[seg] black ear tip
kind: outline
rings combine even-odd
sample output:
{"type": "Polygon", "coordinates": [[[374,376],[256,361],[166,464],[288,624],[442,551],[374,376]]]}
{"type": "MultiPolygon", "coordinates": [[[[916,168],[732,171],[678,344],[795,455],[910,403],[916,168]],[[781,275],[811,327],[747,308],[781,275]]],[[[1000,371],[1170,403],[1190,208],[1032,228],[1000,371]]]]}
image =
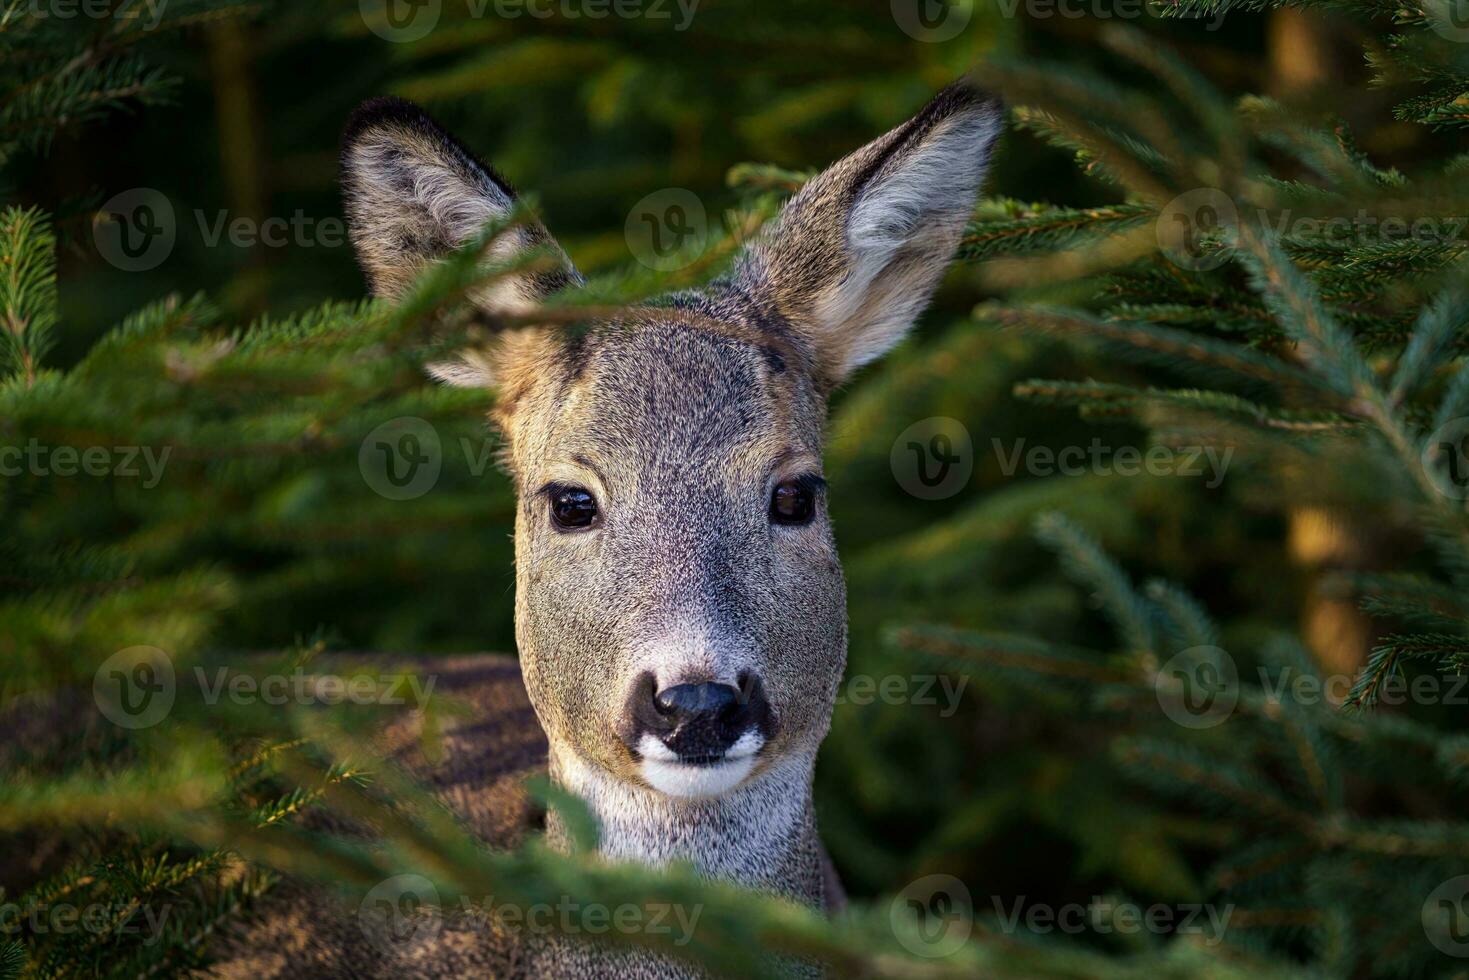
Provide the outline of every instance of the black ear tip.
{"type": "Polygon", "coordinates": [[[351,113],[344,128],[341,144],[344,149],[350,147],[367,131],[386,125],[393,125],[413,130],[438,130],[438,126],[424,110],[414,103],[396,96],[380,96],[366,100],[351,113]]]}
{"type": "Polygon", "coordinates": [[[998,122],[1005,114],[1007,108],[1001,96],[982,87],[970,75],[964,75],[952,82],[937,94],[930,103],[929,108],[934,114],[941,117],[962,111],[976,111],[998,122]]]}
{"type": "Polygon", "coordinates": [[[483,180],[512,201],[516,196],[513,186],[495,170],[486,164],[467,146],[455,137],[429,113],[415,103],[397,96],[380,96],[366,100],[351,113],[342,133],[339,157],[340,180],[343,193],[349,199],[356,195],[370,178],[362,169],[355,150],[368,134],[384,130],[389,142],[414,144],[429,148],[443,160],[457,166],[470,181],[483,180]]]}

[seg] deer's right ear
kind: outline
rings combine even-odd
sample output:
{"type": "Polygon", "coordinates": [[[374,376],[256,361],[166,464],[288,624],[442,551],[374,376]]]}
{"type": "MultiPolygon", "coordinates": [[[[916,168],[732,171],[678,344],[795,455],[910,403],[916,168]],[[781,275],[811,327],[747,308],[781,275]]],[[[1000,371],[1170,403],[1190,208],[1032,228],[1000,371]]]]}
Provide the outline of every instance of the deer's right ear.
{"type": "MultiPolygon", "coordinates": [[[[425,265],[470,240],[487,223],[510,215],[516,197],[510,185],[414,104],[398,98],[378,98],[364,103],[352,116],[344,133],[341,157],[341,183],[350,238],[374,296],[394,298],[402,294],[425,265]]],[[[490,247],[489,258],[503,261],[532,248],[548,249],[557,260],[555,266],[501,278],[474,300],[485,309],[505,311],[527,310],[550,293],[582,279],[541,224],[524,224],[507,229],[490,247]]]]}

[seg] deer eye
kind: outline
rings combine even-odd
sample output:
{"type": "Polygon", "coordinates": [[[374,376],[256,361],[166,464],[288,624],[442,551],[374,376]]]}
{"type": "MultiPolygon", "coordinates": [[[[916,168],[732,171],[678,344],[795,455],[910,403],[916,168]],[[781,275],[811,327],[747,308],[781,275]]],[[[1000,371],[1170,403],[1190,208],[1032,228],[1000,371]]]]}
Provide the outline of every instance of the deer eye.
{"type": "Polygon", "coordinates": [[[595,498],[585,489],[574,487],[556,487],[551,490],[551,515],[553,523],[557,528],[564,530],[572,530],[590,527],[599,515],[595,498]]]}
{"type": "Polygon", "coordinates": [[[815,513],[815,489],[810,480],[786,480],[776,486],[772,493],[769,512],[770,518],[774,523],[785,525],[802,525],[810,523],[815,513]]]}

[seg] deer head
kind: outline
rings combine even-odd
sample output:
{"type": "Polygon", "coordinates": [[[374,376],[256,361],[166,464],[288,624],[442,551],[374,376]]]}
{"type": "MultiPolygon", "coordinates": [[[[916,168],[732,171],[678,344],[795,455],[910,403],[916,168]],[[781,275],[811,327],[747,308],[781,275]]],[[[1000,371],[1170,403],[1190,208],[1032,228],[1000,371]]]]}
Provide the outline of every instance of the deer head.
{"type": "MultiPolygon", "coordinates": [[[[574,337],[547,326],[518,329],[434,372],[447,383],[498,388],[497,417],[518,491],[516,632],[526,687],[550,742],[553,773],[586,794],[619,795],[623,808],[697,807],[741,794],[778,771],[808,795],[814,755],[827,730],[846,656],[845,588],[828,516],[821,457],[827,400],[833,389],[901,339],[929,300],[954,252],[976,198],[1001,121],[999,106],[961,81],[942,92],[914,118],[838,162],[809,182],[741,255],[731,275],[701,292],[676,295],[574,337]]],[[[397,99],[362,106],[348,128],[343,155],[344,190],[353,244],[375,294],[396,297],[426,263],[509,211],[515,198],[509,185],[421,111],[397,99]]],[[[491,309],[528,309],[554,289],[573,288],[581,279],[567,260],[559,268],[503,279],[477,301],[491,309]]],[[[491,251],[501,259],[535,246],[555,248],[543,228],[519,226],[503,234],[491,251]]]]}

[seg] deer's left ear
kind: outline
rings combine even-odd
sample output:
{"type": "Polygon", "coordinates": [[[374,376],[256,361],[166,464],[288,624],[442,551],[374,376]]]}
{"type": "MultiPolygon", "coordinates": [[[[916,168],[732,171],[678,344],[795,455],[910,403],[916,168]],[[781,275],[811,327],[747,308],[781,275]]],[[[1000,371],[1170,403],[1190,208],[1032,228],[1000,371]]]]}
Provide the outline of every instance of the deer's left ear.
{"type": "Polygon", "coordinates": [[[843,159],[807,183],[743,257],[735,279],[739,287],[789,320],[811,347],[820,379],[832,387],[897,343],[927,305],[955,251],[978,194],[1004,116],[1001,103],[962,80],[942,91],[914,118],[843,159]]]}

